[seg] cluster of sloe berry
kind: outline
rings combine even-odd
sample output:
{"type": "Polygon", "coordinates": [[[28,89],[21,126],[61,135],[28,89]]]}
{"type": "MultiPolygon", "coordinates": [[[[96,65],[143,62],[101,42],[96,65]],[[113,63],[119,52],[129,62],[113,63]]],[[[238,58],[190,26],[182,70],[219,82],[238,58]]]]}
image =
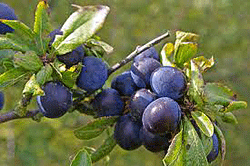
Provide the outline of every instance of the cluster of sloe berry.
{"type": "MultiPolygon", "coordinates": [[[[181,119],[181,109],[178,103],[184,95],[187,85],[185,76],[179,69],[169,66],[161,66],[159,55],[153,46],[134,58],[131,69],[119,75],[112,80],[111,88],[105,89],[96,95],[91,103],[95,112],[98,117],[109,116],[120,116],[115,126],[114,137],[118,145],[125,150],[134,150],[142,145],[148,150],[154,152],[158,152],[163,150],[167,151],[173,136],[178,130],[181,119]],[[124,103],[123,97],[129,98],[128,102],[124,103]],[[126,114],[125,108],[129,110],[126,114]]],[[[76,83],[78,87],[90,94],[101,88],[105,83],[108,77],[108,67],[101,59],[93,56],[85,56],[84,46],[80,46],[71,52],[64,55],[58,55],[57,59],[65,64],[67,69],[81,62],[82,68],[76,83]]],[[[37,101],[40,111],[45,117],[52,118],[57,118],[62,116],[69,110],[73,103],[73,96],[71,91],[63,83],[56,81],[46,83],[42,88],[46,95],[37,97],[37,101]]],[[[0,19],[17,19],[14,13],[14,10],[5,4],[0,3],[0,19]]],[[[209,162],[213,161],[218,155],[218,137],[214,134],[212,138],[213,142],[213,148],[207,157],[209,162]]],[[[0,34],[6,34],[14,31],[12,28],[0,22],[0,34]]],[[[51,39],[49,46],[51,47],[56,35],[63,35],[59,28],[48,34],[51,39]]],[[[0,93],[0,110],[3,106],[4,98],[3,93],[0,93]]],[[[196,130],[199,134],[199,129],[196,130]]]]}
{"type": "MultiPolygon", "coordinates": [[[[119,92],[121,96],[127,96],[130,98],[128,104],[129,113],[121,116],[120,117],[116,124],[114,134],[115,139],[120,147],[127,150],[134,150],[142,145],[151,152],[157,152],[168,149],[172,135],[178,128],[181,118],[181,109],[177,102],[183,96],[186,89],[186,80],[184,74],[176,68],[168,66],[161,66],[159,55],[153,46],[137,56],[134,60],[129,71],[127,71],[116,77],[112,80],[111,87],[119,92]]],[[[120,110],[119,114],[123,113],[120,110]]]]}

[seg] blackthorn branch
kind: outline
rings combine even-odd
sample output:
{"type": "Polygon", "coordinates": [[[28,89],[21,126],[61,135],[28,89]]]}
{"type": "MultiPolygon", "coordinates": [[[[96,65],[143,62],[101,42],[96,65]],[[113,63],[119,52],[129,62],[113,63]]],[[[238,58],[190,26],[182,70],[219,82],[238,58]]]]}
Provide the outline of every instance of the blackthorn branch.
{"type": "Polygon", "coordinates": [[[142,46],[138,47],[124,59],[110,68],[108,72],[108,75],[112,74],[114,72],[126,64],[131,61],[139,54],[146,50],[162,41],[164,39],[170,36],[169,32],[166,33],[154,39],[142,46]]]}
{"type": "MultiPolygon", "coordinates": [[[[108,72],[108,75],[112,74],[114,72],[126,64],[131,61],[138,55],[144,51],[157,44],[163,40],[164,39],[170,36],[169,32],[167,32],[162,35],[150,41],[144,45],[136,48],[133,52],[128,55],[125,59],[111,67],[108,72]]],[[[16,119],[28,118],[32,118],[36,116],[39,112],[38,110],[28,111],[27,112],[25,115],[20,115],[16,113],[20,110],[16,110],[16,109],[20,108],[18,107],[14,110],[8,111],[10,112],[0,114],[0,123],[2,123],[10,121],[16,119]]],[[[32,98],[32,97],[28,96],[30,97],[25,97],[23,98],[21,103],[21,107],[26,107],[32,98]]],[[[77,108],[76,104],[80,104],[80,102],[74,102],[74,105],[73,103],[74,108],[77,108]]],[[[84,96],[86,97],[87,96],[83,95],[84,96]]],[[[78,99],[77,101],[79,101],[78,99]]]]}
{"type": "Polygon", "coordinates": [[[12,111],[10,111],[6,113],[0,115],[0,123],[8,122],[8,121],[16,119],[29,118],[31,118],[35,116],[39,113],[39,110],[36,110],[28,111],[25,116],[20,116],[17,114],[16,113],[13,109],[12,111]]]}

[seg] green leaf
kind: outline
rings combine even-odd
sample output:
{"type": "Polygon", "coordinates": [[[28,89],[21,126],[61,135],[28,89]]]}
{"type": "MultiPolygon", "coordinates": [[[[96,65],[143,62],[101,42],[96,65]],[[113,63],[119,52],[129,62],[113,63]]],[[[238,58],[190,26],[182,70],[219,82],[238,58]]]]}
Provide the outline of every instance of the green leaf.
{"type": "Polygon", "coordinates": [[[161,59],[163,66],[173,66],[173,65],[169,59],[169,58],[172,54],[174,50],[174,46],[173,43],[166,43],[163,47],[161,51],[161,59]]]}
{"type": "Polygon", "coordinates": [[[201,57],[197,57],[192,59],[197,65],[197,67],[198,65],[201,73],[202,73],[204,72],[213,66],[215,62],[213,57],[212,57],[209,59],[208,59],[203,56],[199,56],[201,57]]]}
{"type": "Polygon", "coordinates": [[[39,71],[43,66],[43,64],[39,57],[37,55],[34,51],[28,51],[24,54],[20,53],[22,52],[17,52],[14,57],[14,61],[15,65],[19,66],[27,70],[35,72],[39,71]]]}
{"type": "Polygon", "coordinates": [[[46,65],[42,67],[40,71],[36,74],[36,79],[38,84],[40,85],[44,85],[45,83],[46,82],[52,80],[52,78],[53,68],[48,64],[46,64],[46,65]]]}
{"type": "Polygon", "coordinates": [[[15,51],[14,51],[10,49],[2,49],[4,50],[0,50],[0,61],[3,61],[3,59],[13,59],[14,55],[15,55],[15,51]]]}
{"type": "Polygon", "coordinates": [[[226,108],[224,112],[226,113],[229,112],[240,109],[244,109],[247,108],[247,102],[243,101],[233,101],[229,103],[229,104],[226,108]]]}
{"type": "Polygon", "coordinates": [[[24,52],[30,50],[29,46],[27,45],[26,44],[26,43],[22,41],[17,39],[18,38],[13,37],[13,34],[8,34],[10,33],[6,34],[8,35],[0,36],[0,49],[12,49],[16,51],[20,51],[24,52]]]}
{"type": "Polygon", "coordinates": [[[220,114],[220,118],[221,118],[223,122],[234,124],[238,124],[237,118],[232,114],[234,113],[228,112],[226,113],[222,113],[220,114]]]}
{"type": "Polygon", "coordinates": [[[78,65],[77,68],[72,67],[69,69],[75,68],[72,70],[67,70],[63,72],[61,72],[62,74],[62,81],[67,87],[72,88],[73,88],[80,73],[81,69],[82,66],[80,65],[78,65]]]}
{"type": "Polygon", "coordinates": [[[0,75],[0,89],[10,86],[14,85],[15,83],[19,81],[25,77],[29,75],[29,73],[21,68],[14,68],[12,69],[7,71],[0,75]]]}
{"type": "MultiPolygon", "coordinates": [[[[199,35],[192,33],[180,31],[177,31],[176,34],[176,39],[174,47],[174,58],[177,54],[178,50],[181,43],[186,42],[194,42],[196,43],[198,41],[199,37],[199,35]]],[[[174,59],[176,59],[175,57],[174,59]]]]}
{"type": "Polygon", "coordinates": [[[30,78],[30,79],[26,84],[24,88],[23,93],[24,95],[28,95],[31,94],[33,96],[42,96],[44,95],[44,91],[42,90],[40,86],[37,82],[35,75],[34,73],[30,78]]]}
{"type": "Polygon", "coordinates": [[[2,20],[0,21],[7,25],[14,29],[15,29],[15,33],[19,33],[20,35],[24,36],[30,40],[33,40],[35,35],[34,36],[34,32],[26,25],[20,21],[18,20],[2,20]]]}
{"type": "Polygon", "coordinates": [[[214,132],[214,129],[213,124],[210,120],[203,112],[197,111],[192,111],[191,114],[196,123],[204,134],[209,137],[213,137],[212,136],[214,132]]]}
{"type": "Polygon", "coordinates": [[[52,45],[56,50],[59,55],[61,55],[69,52],[85,42],[99,30],[102,26],[107,15],[109,11],[110,10],[108,6],[103,6],[99,5],[97,6],[87,6],[83,7],[77,6],[78,10],[71,15],[66,21],[62,27],[61,30],[63,33],[63,35],[56,35],[55,41],[54,41],[52,45]]]}
{"type": "Polygon", "coordinates": [[[177,165],[181,166],[184,165],[183,160],[183,156],[184,150],[182,142],[183,136],[183,127],[181,127],[181,129],[179,133],[175,135],[175,136],[172,141],[170,147],[169,145],[168,151],[163,160],[164,165],[166,166],[177,165]]]}
{"type": "Polygon", "coordinates": [[[36,38],[37,42],[37,46],[39,49],[42,55],[46,53],[49,40],[48,41],[47,37],[50,32],[50,27],[48,15],[47,11],[48,5],[46,1],[40,1],[37,6],[36,12],[35,15],[34,31],[36,38]]]}
{"type": "Polygon", "coordinates": [[[102,117],[94,120],[87,124],[86,126],[82,127],[81,128],[74,131],[75,136],[79,139],[86,140],[88,140],[94,138],[98,136],[107,128],[111,125],[112,125],[117,121],[117,117],[115,116],[111,116],[113,117],[102,117]]]}
{"type": "Polygon", "coordinates": [[[207,83],[204,88],[204,92],[205,92],[204,96],[208,103],[212,105],[216,104],[226,106],[228,106],[232,100],[233,92],[227,87],[217,83],[207,83]]]}
{"type": "Polygon", "coordinates": [[[72,161],[71,165],[69,166],[92,166],[92,163],[91,158],[88,152],[84,149],[83,149],[79,151],[72,161]]]}
{"type": "Polygon", "coordinates": [[[15,54],[16,53],[12,50],[6,49],[2,50],[0,50],[0,74],[1,74],[6,71],[11,69],[14,68],[13,59],[13,58],[15,54]]]}
{"type": "Polygon", "coordinates": [[[204,81],[199,69],[197,65],[191,60],[191,79],[190,81],[191,83],[188,93],[191,99],[191,100],[195,101],[198,105],[202,105],[203,103],[203,93],[204,81]]]}
{"type": "Polygon", "coordinates": [[[189,166],[207,166],[209,165],[207,161],[205,151],[202,142],[199,137],[196,131],[191,123],[186,116],[185,118],[184,116],[183,123],[183,127],[181,128],[181,132],[176,136],[170,146],[171,147],[163,161],[165,166],[182,166],[180,165],[189,166]]]}
{"type": "Polygon", "coordinates": [[[178,50],[177,48],[176,53],[174,57],[175,63],[176,63],[178,67],[183,68],[185,62],[187,62],[197,54],[198,46],[198,44],[197,43],[189,42],[181,42],[179,45],[178,50]]]}
{"type": "Polygon", "coordinates": [[[106,54],[109,54],[113,52],[113,47],[106,43],[102,41],[91,38],[91,39],[88,40],[86,44],[88,46],[92,48],[92,47],[96,47],[101,48],[104,52],[105,50],[106,54]]]}
{"type": "Polygon", "coordinates": [[[203,165],[207,166],[208,164],[206,157],[205,151],[204,150],[203,145],[198,135],[190,121],[186,118],[188,117],[184,117],[184,127],[183,132],[184,130],[183,136],[184,146],[183,146],[185,149],[184,161],[185,165],[190,166],[203,166],[203,165]]]}
{"type": "Polygon", "coordinates": [[[223,165],[223,161],[225,160],[226,150],[226,141],[224,136],[222,132],[218,126],[214,124],[214,127],[216,135],[218,138],[220,147],[221,161],[222,159],[221,165],[223,165]]]}
{"type": "Polygon", "coordinates": [[[200,134],[200,138],[202,142],[204,150],[206,156],[210,153],[213,147],[213,142],[212,137],[210,137],[206,136],[202,131],[200,134]]]}
{"type": "Polygon", "coordinates": [[[90,155],[91,157],[92,162],[94,163],[98,161],[108,155],[113,150],[116,145],[116,140],[115,142],[114,137],[112,134],[111,136],[107,138],[103,144],[93,153],[90,155]]]}

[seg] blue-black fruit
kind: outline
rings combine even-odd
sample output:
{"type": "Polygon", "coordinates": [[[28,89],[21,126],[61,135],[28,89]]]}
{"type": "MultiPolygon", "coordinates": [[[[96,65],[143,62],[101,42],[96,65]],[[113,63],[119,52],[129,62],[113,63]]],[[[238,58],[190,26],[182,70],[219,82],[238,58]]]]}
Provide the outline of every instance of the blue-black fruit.
{"type": "Polygon", "coordinates": [[[140,133],[141,123],[136,122],[138,121],[133,121],[133,120],[130,114],[128,114],[120,117],[115,126],[114,134],[114,138],[119,146],[124,149],[127,150],[132,150],[136,149],[141,146],[142,143],[140,137],[140,133]]]}
{"type": "Polygon", "coordinates": [[[142,119],[143,125],[149,132],[155,133],[174,132],[177,128],[180,122],[181,118],[181,110],[177,102],[170,98],[166,97],[162,97],[157,99],[149,104],[144,111],[142,119]]]}
{"type": "Polygon", "coordinates": [[[150,77],[152,72],[156,69],[162,66],[158,61],[152,58],[145,58],[133,62],[131,66],[131,75],[136,85],[140,88],[150,87],[150,77]]]}
{"type": "Polygon", "coordinates": [[[164,66],[157,69],[153,72],[151,76],[150,83],[152,90],[156,93],[158,97],[168,97],[173,99],[176,100],[182,97],[184,94],[186,87],[186,80],[183,73],[179,70],[173,67],[168,66],[164,66]]]}
{"type": "Polygon", "coordinates": [[[214,133],[212,137],[213,143],[213,147],[210,153],[208,154],[207,159],[209,163],[210,163],[216,159],[219,153],[219,142],[217,137],[215,133],[214,133]]]}
{"type": "Polygon", "coordinates": [[[106,65],[101,59],[91,56],[89,57],[85,57],[82,62],[83,64],[83,66],[80,74],[77,80],[77,86],[86,91],[90,93],[96,90],[101,88],[105,83],[108,77],[108,71],[106,65]]]}
{"type": "Polygon", "coordinates": [[[150,47],[150,48],[141,53],[134,58],[134,61],[140,60],[146,58],[153,58],[157,60],[157,61],[161,61],[160,60],[159,56],[155,48],[154,47],[150,47]]]}
{"type": "Polygon", "coordinates": [[[49,43],[49,46],[51,46],[55,39],[56,35],[63,35],[63,32],[59,29],[55,29],[51,32],[49,32],[51,33],[47,36],[52,39],[50,41],[49,43]]]}
{"type": "Polygon", "coordinates": [[[141,120],[143,113],[145,109],[150,103],[156,99],[156,95],[149,90],[143,88],[135,92],[131,98],[130,103],[131,115],[137,119],[137,120],[141,120]]]}
{"type": "Polygon", "coordinates": [[[142,127],[140,131],[140,138],[142,141],[142,143],[146,149],[152,152],[158,152],[163,150],[167,150],[169,146],[169,142],[171,138],[170,134],[154,134],[148,131],[143,127],[142,127]]]}
{"type": "Polygon", "coordinates": [[[43,88],[43,89],[45,93],[45,96],[38,96],[37,98],[37,102],[41,113],[45,116],[49,118],[57,118],[63,116],[69,109],[72,105],[73,101],[72,100],[72,94],[67,87],[63,86],[60,82],[47,82],[43,88]]]}
{"type": "Polygon", "coordinates": [[[130,96],[136,91],[137,87],[133,80],[131,76],[131,72],[130,71],[126,71],[121,74],[117,76],[112,80],[111,84],[111,88],[115,89],[121,94],[119,95],[126,96],[130,96]]]}
{"type": "Polygon", "coordinates": [[[117,116],[122,114],[123,109],[124,105],[120,95],[119,92],[114,89],[110,88],[109,89],[105,89],[97,95],[95,97],[93,101],[93,106],[97,113],[98,118],[99,117],[106,116],[117,116]]]}
{"type": "MultiPolygon", "coordinates": [[[[14,12],[14,9],[13,9],[6,4],[4,3],[0,3],[0,19],[13,20],[17,20],[17,17],[14,12]]],[[[14,31],[14,29],[13,29],[7,25],[1,22],[0,23],[0,34],[4,34],[9,33],[14,31]]]]}
{"type": "Polygon", "coordinates": [[[68,68],[72,67],[72,66],[77,64],[83,60],[85,53],[84,48],[83,50],[83,46],[80,46],[78,47],[71,52],[61,55],[57,55],[58,60],[64,63],[65,65],[66,63],[66,68],[68,68]]]}
{"type": "MultiPolygon", "coordinates": [[[[68,53],[61,55],[57,55],[57,59],[65,64],[66,64],[66,68],[70,68],[72,66],[77,64],[83,60],[85,53],[83,46],[80,46],[78,47],[72,51],[68,53]]],[[[51,39],[49,43],[49,46],[50,48],[55,39],[56,35],[63,35],[63,33],[60,29],[56,29],[54,30],[48,35],[51,39]]]]}
{"type": "Polygon", "coordinates": [[[4,93],[2,92],[0,92],[0,110],[3,108],[4,104],[4,93]]]}

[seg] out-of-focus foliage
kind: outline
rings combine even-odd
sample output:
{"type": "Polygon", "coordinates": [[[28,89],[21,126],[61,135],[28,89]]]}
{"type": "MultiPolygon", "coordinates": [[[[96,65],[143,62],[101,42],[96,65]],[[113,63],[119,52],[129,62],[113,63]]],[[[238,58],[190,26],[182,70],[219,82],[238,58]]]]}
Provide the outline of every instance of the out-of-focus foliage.
{"type": "MultiPolygon", "coordinates": [[[[142,0],[48,0],[51,8],[51,22],[53,22],[53,28],[58,28],[75,9],[69,5],[72,3],[84,6],[98,4],[108,5],[110,8],[110,12],[102,29],[99,33],[102,39],[114,47],[114,53],[103,56],[111,65],[123,58],[136,48],[137,45],[145,43],[169,29],[175,34],[174,31],[179,30],[193,32],[200,35],[199,54],[209,58],[213,55],[217,61],[214,68],[206,74],[204,80],[216,82],[225,83],[238,94],[238,99],[250,102],[250,48],[250,22],[250,1],[244,0],[142,0]]],[[[41,124],[31,120],[18,120],[0,125],[0,165],[42,165],[49,165],[54,166],[69,165],[71,159],[84,145],[89,146],[94,145],[96,149],[102,142],[101,137],[88,141],[77,140],[72,131],[82,124],[86,124],[91,118],[79,114],[75,112],[56,120],[43,118],[41,124]]],[[[250,110],[248,109],[238,112],[234,112],[237,117],[239,123],[234,126],[223,123],[221,127],[227,140],[227,152],[225,165],[250,165],[250,140],[249,142],[250,132],[249,120],[250,118],[250,110]]],[[[141,166],[162,165],[161,159],[164,155],[150,153],[142,148],[134,151],[125,151],[117,146],[111,154],[110,159],[110,165],[128,166],[133,165],[141,166]]],[[[33,25],[34,13],[37,1],[33,0],[2,0],[1,2],[7,3],[14,8],[18,18],[29,26],[33,25]]],[[[21,94],[18,83],[15,88],[7,89],[4,111],[10,110],[14,106],[21,94]]],[[[129,68],[129,64],[122,69],[111,75],[108,85],[113,76],[129,68]]],[[[103,160],[93,165],[104,165],[103,160]]],[[[167,40],[173,41],[175,36],[173,36],[167,40]]],[[[156,47],[159,51],[163,43],[156,47]]],[[[35,100],[32,107],[36,107],[35,100]]]]}

